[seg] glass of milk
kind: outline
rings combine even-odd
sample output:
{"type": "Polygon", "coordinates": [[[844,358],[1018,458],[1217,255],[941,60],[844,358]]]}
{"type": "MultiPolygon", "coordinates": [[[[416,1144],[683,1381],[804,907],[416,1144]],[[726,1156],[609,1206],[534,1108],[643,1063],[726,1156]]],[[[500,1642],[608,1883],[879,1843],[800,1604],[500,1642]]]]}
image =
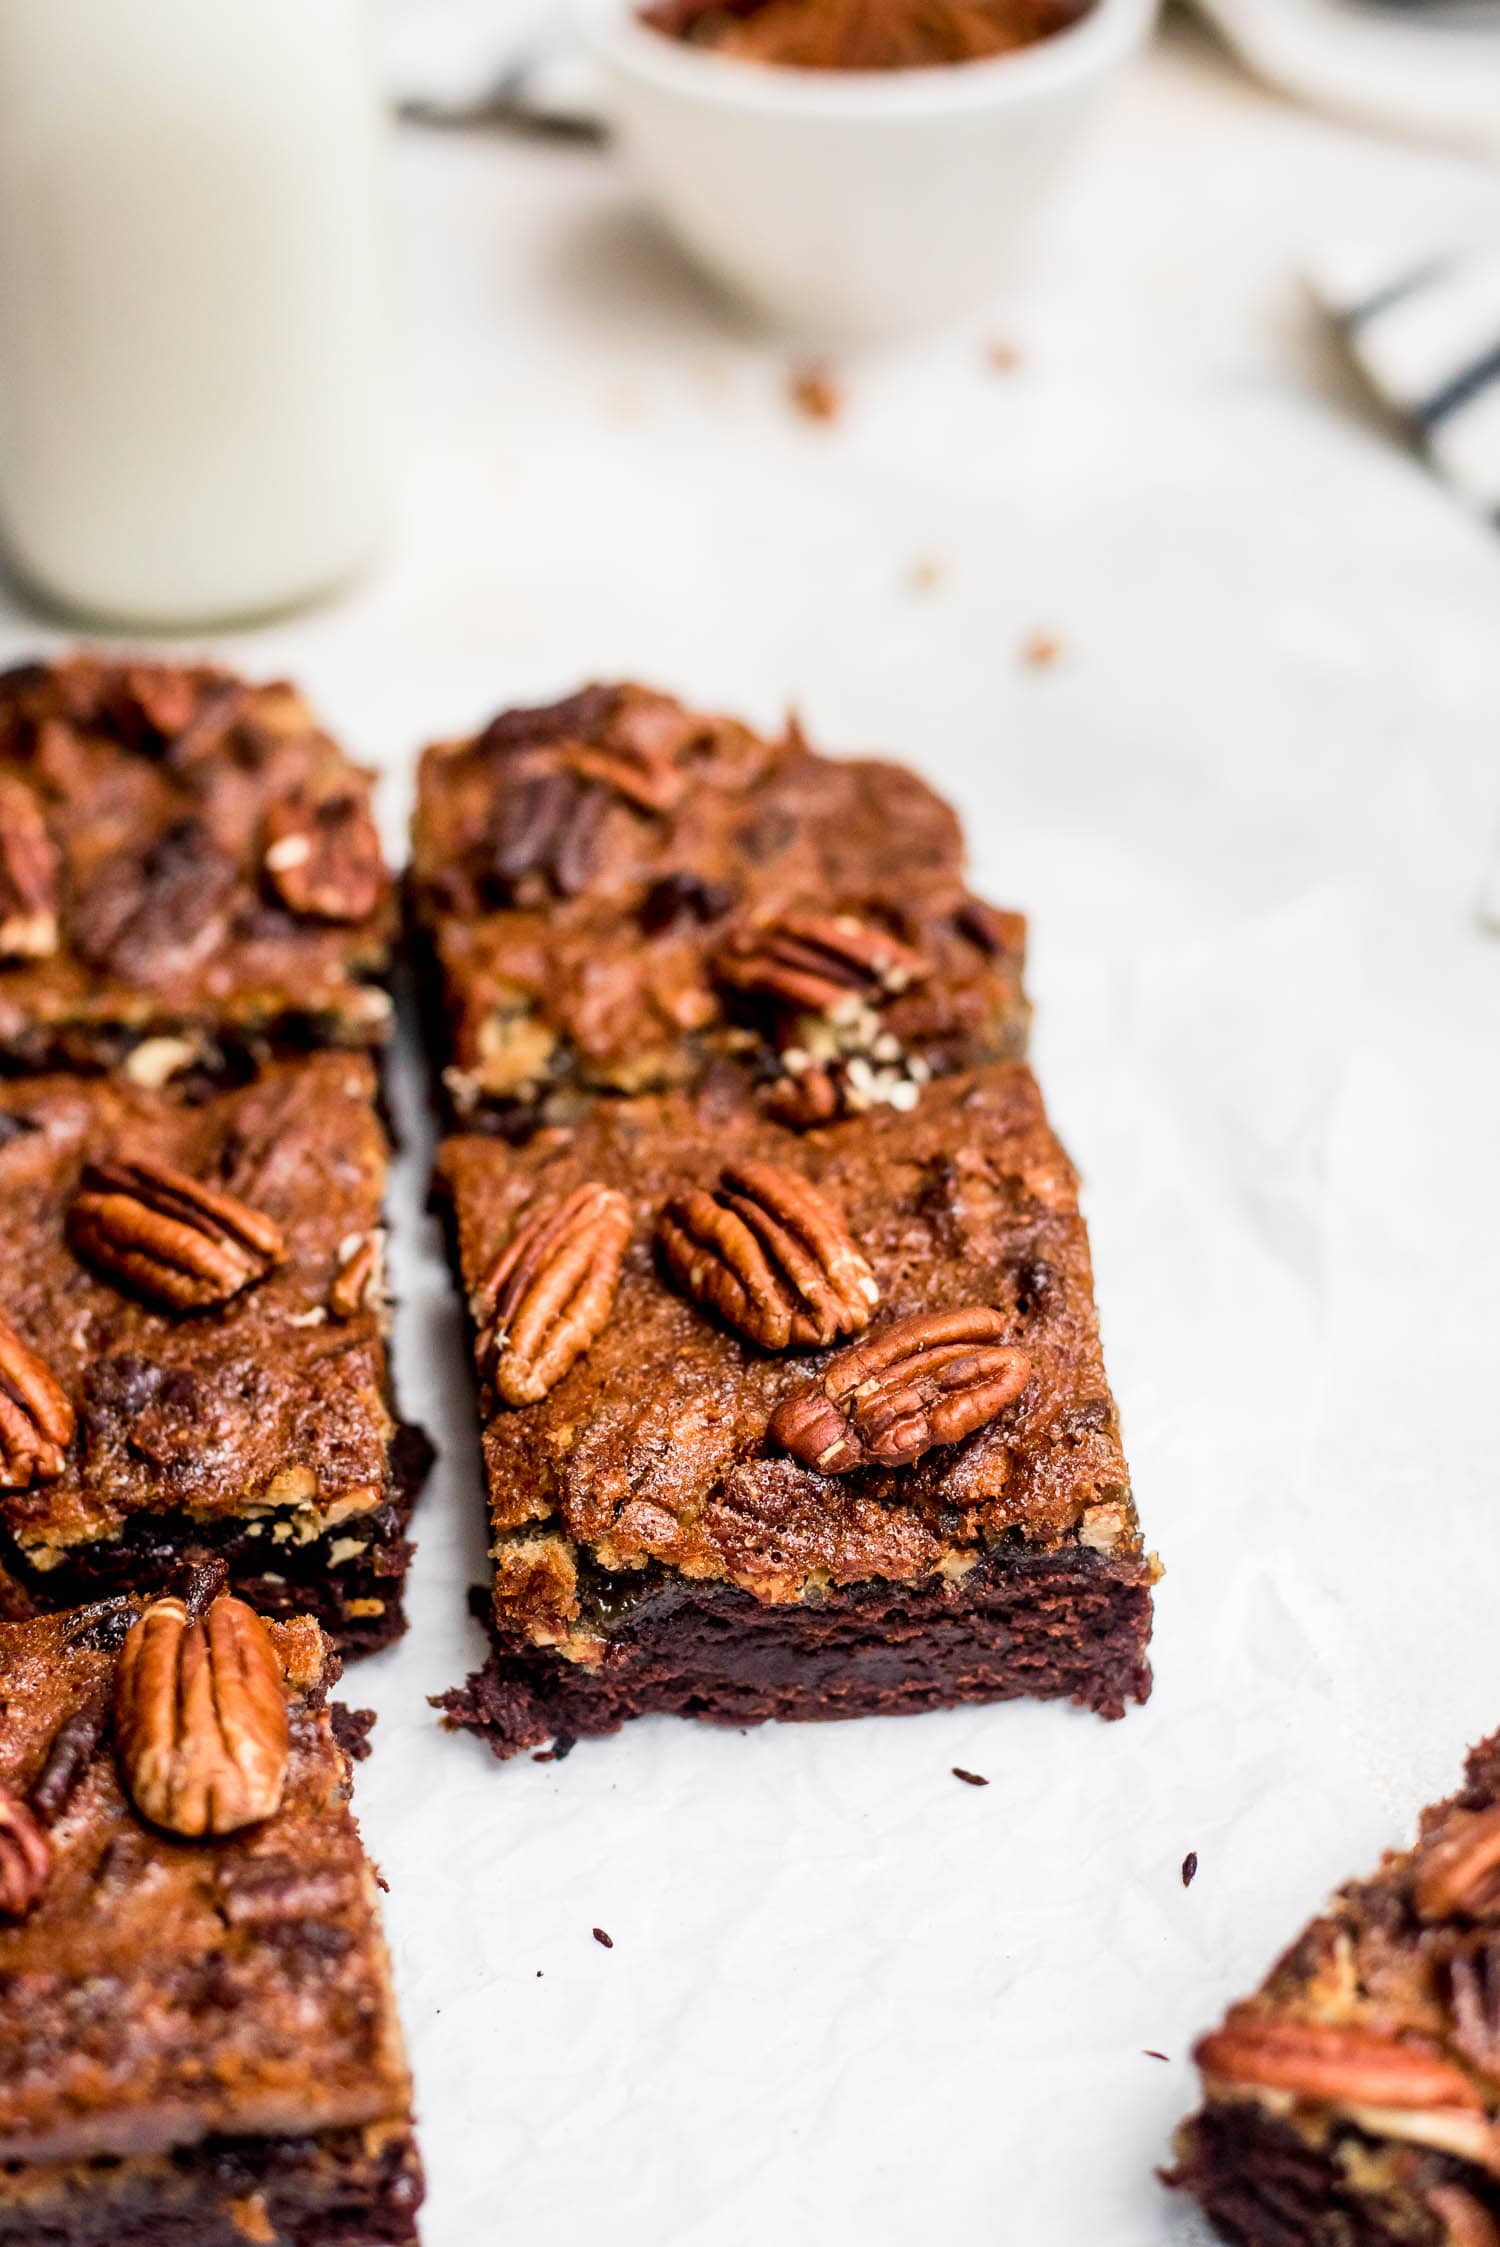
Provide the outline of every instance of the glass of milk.
{"type": "Polygon", "coordinates": [[[393,468],[391,339],[382,165],[384,127],[365,0],[0,0],[0,545],[16,573],[53,604],[126,625],[192,627],[284,609],[336,587],[374,554],[386,523],[393,468]]]}

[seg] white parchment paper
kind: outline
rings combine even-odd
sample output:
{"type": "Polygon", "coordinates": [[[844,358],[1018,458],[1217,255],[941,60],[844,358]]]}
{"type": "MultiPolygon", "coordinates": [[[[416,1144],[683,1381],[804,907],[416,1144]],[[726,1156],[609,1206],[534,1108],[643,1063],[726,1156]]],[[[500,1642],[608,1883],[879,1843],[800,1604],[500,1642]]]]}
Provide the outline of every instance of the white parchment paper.
{"type": "MultiPolygon", "coordinates": [[[[1304,243],[1350,220],[1500,216],[1496,179],[1284,113],[1180,46],[1147,66],[1087,154],[1015,296],[966,336],[852,370],[843,422],[817,430],[788,412],[780,355],[742,333],[640,225],[603,159],[479,140],[408,138],[398,160],[413,412],[407,511],[387,568],[341,606],[222,646],[247,668],[294,668],[352,744],[387,770],[387,829],[400,843],[415,743],[600,672],[642,675],[771,724],[792,698],[821,742],[904,754],[963,805],[980,887],[1033,914],[1037,1061],[1057,1124],[1084,1170],[1107,1348],[1146,1530],[1163,1555],[1153,1701],[1118,1725],[1038,1706],[743,1735],[654,1721],[556,1764],[509,1764],[438,1730],[424,1697],[460,1679],[482,1652],[464,1605],[485,1545],[457,1308],[422,1201],[429,1150],[418,1062],[403,1048],[395,1102],[407,1139],[393,1200],[401,1391],[444,1448],[419,1516],[408,1641],[347,1680],[381,1715],[356,1801],[381,1865],[431,2182],[427,2247],[561,2237],[678,2247],[949,2238],[1031,2247],[1175,2247],[1200,2235],[1152,2177],[1190,2095],[1189,2042],[1264,1969],[1333,1882],[1372,1862],[1500,1717],[1497,1356],[1500,1352],[1500,949],[1474,911],[1500,805],[1500,544],[1462,517],[1343,392],[1288,279],[1304,243]],[[1034,630],[1061,642],[1049,668],[1017,660],[1034,630]],[[1021,348],[1011,374],[986,362],[994,334],[1021,348]]],[[[7,657],[47,637],[13,611],[0,632],[7,657]]]]}

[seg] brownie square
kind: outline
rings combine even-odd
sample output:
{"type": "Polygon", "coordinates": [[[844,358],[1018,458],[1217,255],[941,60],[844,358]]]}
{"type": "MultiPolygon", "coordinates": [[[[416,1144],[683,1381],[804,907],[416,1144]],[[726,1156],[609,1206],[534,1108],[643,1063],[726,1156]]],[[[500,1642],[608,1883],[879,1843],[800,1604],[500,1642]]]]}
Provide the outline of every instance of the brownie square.
{"type": "Polygon", "coordinates": [[[1500,2228],[1500,1733],[1471,1751],[1461,1792],[1422,1814],[1416,1846],[1386,1855],[1373,1877],[1344,1887],[1277,1963],[1255,1996],[1235,2006],[1195,2050],[1206,2102],[1177,2136],[1178,2168],[1166,2181],[1196,2196],[1223,2237],[1243,2247],[1494,2247],[1500,2228]]]}
{"type": "Polygon", "coordinates": [[[430,748],[422,760],[410,892],[433,984],[432,1013],[450,1107],[463,1120],[520,1136],[537,1121],[567,1121],[599,1095],[635,1096],[731,1073],[785,1122],[806,1125],[882,1104],[908,1105],[931,1076],[1023,1053],[1029,1016],[1022,985],[1025,921],[972,898],[962,883],[962,843],[953,811],[913,774],[893,764],[816,756],[794,727],[778,742],[639,686],[593,686],[553,708],[509,711],[472,739],[430,748]]]}
{"type": "Polygon", "coordinates": [[[631,1716],[662,1710],[734,1724],[905,1711],[1024,1695],[1067,1697],[1111,1717],[1145,1695],[1154,1561],[1144,1552],[1101,1353],[1076,1182],[1027,1069],[1012,1063],[930,1085],[920,1103],[794,1134],[715,1088],[599,1107],[517,1150],[476,1134],[449,1141],[439,1164],[478,1337],[484,1453],[494,1538],[493,1652],[484,1669],[441,1705],[503,1756],[547,1739],[610,1732],[631,1716]]]}
{"type": "Polygon", "coordinates": [[[150,1627],[223,1656],[230,1621],[239,1680],[214,1673],[220,1717],[237,1687],[257,1736],[256,1792],[234,1803],[222,1785],[207,1815],[192,1794],[192,1758],[249,1766],[242,1741],[203,1708],[183,1710],[173,1765],[146,1763],[153,1723],[171,1728],[171,1668],[134,1669],[143,1603],[125,1597],[0,1629],[0,2241],[24,2247],[366,2247],[414,2240],[423,2181],[412,2129],[410,2089],[370,1870],[349,1807],[351,1763],[336,1738],[326,1697],[340,1664],[310,1618],[266,1626],[230,1600],[200,1618],[174,1600],[150,1627]]]}
{"type": "Polygon", "coordinates": [[[123,1068],[143,1085],[310,1045],[376,1046],[387,1038],[392,1008],[380,980],[387,974],[397,908],[371,814],[372,776],[349,763],[288,684],[251,685],[213,667],[153,664],[80,655],[53,665],[30,663],[0,676],[0,1070],[123,1068]]]}
{"type": "Polygon", "coordinates": [[[19,1078],[0,1083],[0,1234],[7,1246],[0,1292],[0,1601],[13,1615],[72,1605],[106,1590],[153,1589],[182,1558],[221,1555],[237,1588],[266,1613],[312,1612],[348,1652],[381,1646],[403,1630],[402,1584],[411,1553],[404,1533],[425,1458],[420,1433],[399,1426],[388,1367],[380,1217],[388,1146],[375,1106],[376,1070],[367,1055],[329,1052],[269,1065],[252,1083],[215,1092],[147,1090],[115,1077],[19,1078]]]}

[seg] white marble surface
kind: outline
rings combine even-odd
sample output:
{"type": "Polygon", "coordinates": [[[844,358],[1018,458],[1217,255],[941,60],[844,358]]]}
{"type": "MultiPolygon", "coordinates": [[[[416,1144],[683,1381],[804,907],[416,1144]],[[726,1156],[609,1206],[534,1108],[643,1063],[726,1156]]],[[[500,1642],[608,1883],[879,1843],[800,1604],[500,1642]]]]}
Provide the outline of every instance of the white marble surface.
{"type": "MultiPolygon", "coordinates": [[[[398,156],[413,434],[403,531],[384,570],[336,608],[223,643],[235,661],[295,668],[355,745],[387,768],[390,835],[400,837],[415,744],[504,702],[625,669],[770,720],[794,697],[820,739],[906,753],[963,804],[981,885],[1034,914],[1038,1067],[1086,1178],[1107,1343],[1146,1525],[1164,1557],[1153,1702],[1113,1728],[1064,1709],[1022,1708],[740,1736],[657,1722],[558,1764],[502,1767],[436,1729],[422,1697],[457,1679],[480,1649],[462,1604],[483,1548],[456,1314],[421,1203],[425,1127],[414,1065],[397,1086],[409,1143],[396,1194],[402,1388],[446,1450],[419,1517],[411,1638],[349,1681],[382,1715],[358,1803],[381,1861],[431,2174],[427,2247],[556,2234],[674,2247],[951,2236],[1025,2247],[1161,2247],[1198,2236],[1151,2175],[1190,2093],[1189,2040],[1261,1971],[1331,1881],[1372,1860],[1500,1716],[1495,1366],[1500,1334],[1500,949],[1478,920],[1484,861],[1500,815],[1500,549],[1363,415],[1292,279],[1307,242],[1369,224],[1500,225],[1500,180],[1288,112],[1181,38],[1139,73],[1094,141],[1011,296],[961,338],[848,372],[847,417],[819,430],[787,411],[778,352],[740,333],[647,233],[602,157],[483,139],[406,138],[398,156]],[[1050,670],[1017,661],[1034,629],[1062,642],[1050,670]],[[990,336],[1019,346],[1013,374],[986,368],[990,336]]],[[[47,636],[8,610],[0,655],[47,636]]]]}

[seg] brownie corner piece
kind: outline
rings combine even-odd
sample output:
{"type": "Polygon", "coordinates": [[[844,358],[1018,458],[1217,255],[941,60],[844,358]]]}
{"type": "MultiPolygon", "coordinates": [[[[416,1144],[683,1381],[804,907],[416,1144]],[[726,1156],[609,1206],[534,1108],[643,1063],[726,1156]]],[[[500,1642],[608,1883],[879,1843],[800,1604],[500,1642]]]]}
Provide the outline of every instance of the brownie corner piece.
{"type": "Polygon", "coordinates": [[[236,1070],[271,1053],[320,1045],[380,1046],[392,1021],[387,978],[397,910],[372,813],[373,776],[349,762],[290,684],[252,685],[214,666],[144,662],[79,653],[59,662],[23,664],[0,676],[0,1070],[122,1069],[141,1085],[236,1070]]]}
{"type": "Polygon", "coordinates": [[[0,1823],[0,2237],[17,2247],[320,2247],[330,2241],[397,2247],[414,2240],[424,2182],[412,2124],[411,2091],[371,1874],[348,1803],[351,1772],[326,1704],[338,1657],[310,1617],[268,1624],[237,1599],[117,1599],[0,1628],[0,1823]],[[187,1668],[225,1684],[236,1730],[220,1730],[220,1696],[181,1698],[187,1668]]]}
{"type": "Polygon", "coordinates": [[[1067,1698],[1112,1718],[1146,1695],[1154,1559],[1144,1550],[1102,1358],[1075,1181],[1026,1068],[1012,1063],[930,1084],[919,1103],[795,1133],[713,1090],[608,1104],[517,1149],[476,1134],[448,1142],[440,1172],[476,1329],[495,1570],[490,1661],[443,1709],[505,1756],[524,1746],[615,1730],[627,1717],[667,1711],[730,1724],[890,1713],[1025,1696],[1067,1698]]]}
{"type": "Polygon", "coordinates": [[[929,1077],[1024,1052],[1029,1015],[1023,985],[1025,921],[974,899],[964,887],[962,842],[954,811],[913,773],[891,762],[818,756],[794,725],[776,741],[641,686],[594,686],[548,709],[510,711],[472,738],[434,746],[422,759],[409,896],[429,970],[430,1010],[451,1110],[463,1123],[520,1134],[540,1121],[566,1121],[596,1097],[634,1097],[732,1074],[784,1122],[810,1125],[881,1103],[908,1104],[929,1077]]]}
{"type": "Polygon", "coordinates": [[[0,1296],[0,1613],[44,1612],[119,1591],[151,1591],[186,1563],[219,1559],[236,1588],[267,1614],[313,1613],[349,1654],[374,1649],[400,1634],[409,1519],[428,1455],[423,1436],[399,1421],[387,1353],[382,1208],[388,1153],[369,1056],[333,1050],[266,1065],[247,1085],[150,1091],[117,1077],[20,1077],[0,1082],[0,1230],[8,1245],[0,1296]]]}
{"type": "Polygon", "coordinates": [[[1500,2039],[1495,2000],[1500,1974],[1495,1902],[1500,1894],[1500,1737],[1498,1733],[1472,1751],[1461,1791],[1423,1814],[1415,1846],[1388,1854],[1372,1877],[1345,1886],[1275,1965],[1256,1995],[1231,2007],[1222,2023],[1196,2045],[1204,2102],[1177,2134],[1175,2167],[1165,2181],[1197,2199],[1221,2237],[1247,2247],[1492,2247],[1500,2237],[1500,2039]]]}

